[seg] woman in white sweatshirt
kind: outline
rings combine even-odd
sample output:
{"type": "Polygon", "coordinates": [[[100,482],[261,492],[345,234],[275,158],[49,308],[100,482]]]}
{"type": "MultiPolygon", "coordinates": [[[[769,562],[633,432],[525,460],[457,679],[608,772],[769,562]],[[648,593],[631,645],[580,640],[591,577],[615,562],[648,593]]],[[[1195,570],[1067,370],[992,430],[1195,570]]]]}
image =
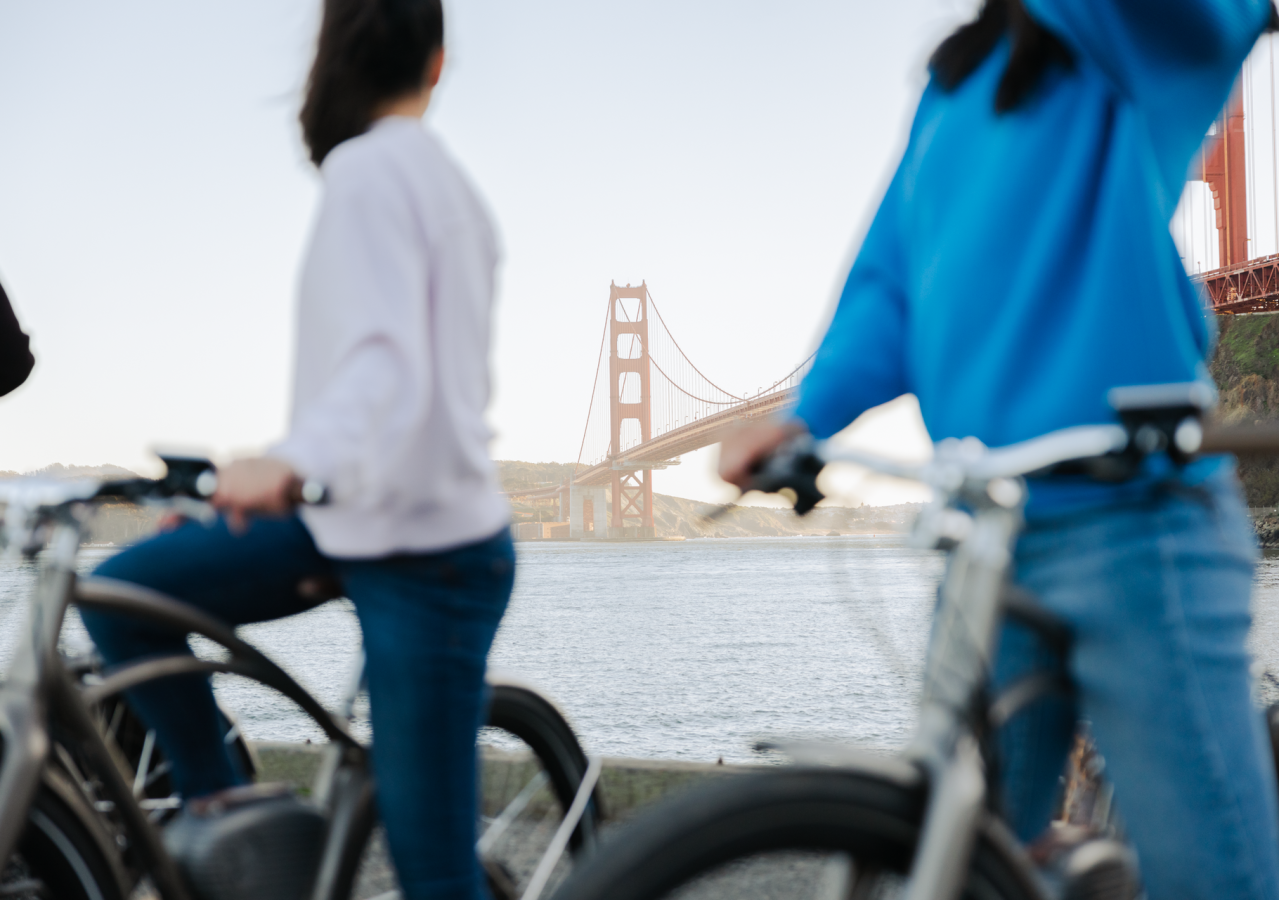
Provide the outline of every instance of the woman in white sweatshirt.
{"type": "MultiPolygon", "coordinates": [[[[293,411],[289,434],[266,455],[223,467],[214,501],[226,516],[211,527],[191,522],[122,553],[102,565],[96,574],[138,583],[182,598],[235,625],[291,615],[318,602],[299,586],[327,576],[340,579],[360,618],[367,654],[379,805],[405,898],[482,898],[486,888],[474,851],[476,812],[476,734],[482,720],[485,658],[509,598],[515,569],[507,513],[487,451],[488,358],[497,248],[492,222],[468,180],[421,121],[443,65],[443,16],[439,0],[328,0],[301,118],[305,140],[324,180],[324,194],[301,275],[293,411]],[[293,512],[307,480],[327,486],[330,503],[293,512]]],[[[245,780],[223,748],[210,685],[204,676],[161,681],[133,691],[130,698],[160,740],[179,790],[188,801],[235,787],[245,780]]],[[[86,625],[108,662],[187,650],[183,637],[115,616],[85,613],[86,625]]]]}

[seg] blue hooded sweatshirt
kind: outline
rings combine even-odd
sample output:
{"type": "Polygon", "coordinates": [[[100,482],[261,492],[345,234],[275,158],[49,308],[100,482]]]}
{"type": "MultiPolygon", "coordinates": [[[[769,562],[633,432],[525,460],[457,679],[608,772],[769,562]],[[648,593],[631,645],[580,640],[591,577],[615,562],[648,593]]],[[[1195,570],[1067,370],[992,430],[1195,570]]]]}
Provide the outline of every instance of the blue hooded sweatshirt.
{"type": "MultiPolygon", "coordinates": [[[[1010,52],[1006,40],[957,88],[949,93],[933,80],[920,100],[905,153],[847,278],[834,318],[802,385],[796,414],[820,438],[837,432],[866,410],[908,392],[916,395],[932,439],[975,436],[989,446],[1002,446],[1069,426],[1115,422],[1105,396],[1115,386],[1208,380],[1205,362],[1214,333],[1168,230],[1190,163],[1271,12],[1268,0],[1022,0],[1030,16],[1057,36],[1073,54],[1073,67],[1051,66],[1029,98],[1012,112],[995,113],[995,94],[1010,52]]],[[[1070,482],[1032,487],[1032,515],[1103,500],[1122,488],[1070,482]]],[[[1203,460],[1201,474],[1217,464],[1203,460]]]]}

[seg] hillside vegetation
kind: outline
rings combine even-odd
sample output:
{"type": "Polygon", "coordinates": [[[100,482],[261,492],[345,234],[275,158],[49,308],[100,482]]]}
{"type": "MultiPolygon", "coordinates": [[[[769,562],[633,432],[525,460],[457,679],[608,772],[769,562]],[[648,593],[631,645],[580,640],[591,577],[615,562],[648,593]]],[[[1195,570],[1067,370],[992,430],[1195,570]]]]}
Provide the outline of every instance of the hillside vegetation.
{"type": "MultiPolygon", "coordinates": [[[[1220,393],[1219,416],[1225,424],[1243,424],[1279,419],[1279,313],[1218,317],[1219,343],[1210,368],[1220,393]]],[[[1240,459],[1239,471],[1250,507],[1279,507],[1279,459],[1240,459]]]]}
{"type": "Polygon", "coordinates": [[[559,485],[569,478],[577,469],[587,467],[569,463],[533,463],[518,461],[496,460],[502,491],[528,490],[559,485]]]}

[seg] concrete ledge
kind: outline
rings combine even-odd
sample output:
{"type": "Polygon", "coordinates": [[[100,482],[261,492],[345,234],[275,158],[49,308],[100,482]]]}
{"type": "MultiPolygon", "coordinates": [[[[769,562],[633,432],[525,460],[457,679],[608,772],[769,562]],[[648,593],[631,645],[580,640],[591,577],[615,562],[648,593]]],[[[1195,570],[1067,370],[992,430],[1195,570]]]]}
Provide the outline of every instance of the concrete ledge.
{"type": "MultiPolygon", "coordinates": [[[[673,760],[605,758],[600,787],[607,815],[610,819],[623,818],[662,797],[685,790],[708,779],[749,772],[758,766],[711,764],[673,760]]],[[[254,742],[253,747],[260,761],[259,780],[284,782],[305,793],[309,793],[319,767],[322,744],[303,744],[279,742],[254,742]]],[[[517,770],[530,765],[527,753],[504,751],[485,746],[482,759],[486,805],[500,804],[508,792],[515,790],[526,781],[517,770]]]]}

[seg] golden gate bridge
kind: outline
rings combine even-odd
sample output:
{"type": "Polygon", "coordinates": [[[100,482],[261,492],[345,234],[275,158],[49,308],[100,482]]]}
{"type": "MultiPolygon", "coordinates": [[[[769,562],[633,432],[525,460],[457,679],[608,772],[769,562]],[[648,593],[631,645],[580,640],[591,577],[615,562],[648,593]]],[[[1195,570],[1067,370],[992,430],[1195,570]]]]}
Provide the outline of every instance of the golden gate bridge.
{"type": "Polygon", "coordinates": [[[568,521],[568,537],[654,538],[652,472],[678,464],[682,455],[718,443],[732,426],[750,418],[770,415],[794,405],[799,381],[812,363],[812,355],[779,380],[752,393],[738,394],[725,389],[705,375],[686,355],[666,325],[645,283],[636,286],[611,284],[594,383],[578,455],[575,475],[562,485],[512,494],[522,498],[558,496],[561,519],[568,521]]]}

